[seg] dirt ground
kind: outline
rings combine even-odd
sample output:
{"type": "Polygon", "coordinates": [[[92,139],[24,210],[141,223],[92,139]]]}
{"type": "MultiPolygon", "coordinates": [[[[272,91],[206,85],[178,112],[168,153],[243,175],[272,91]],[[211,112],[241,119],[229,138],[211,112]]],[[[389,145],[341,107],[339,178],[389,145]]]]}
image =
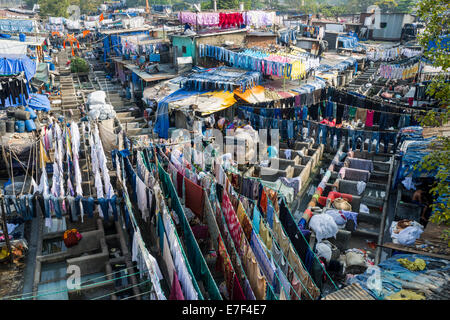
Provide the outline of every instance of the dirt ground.
{"type": "Polygon", "coordinates": [[[4,263],[0,263],[0,300],[5,298],[10,299],[19,298],[21,297],[15,297],[7,298],[13,295],[21,294],[23,289],[23,273],[25,266],[21,258],[21,262],[8,264],[7,262],[4,263]]]}

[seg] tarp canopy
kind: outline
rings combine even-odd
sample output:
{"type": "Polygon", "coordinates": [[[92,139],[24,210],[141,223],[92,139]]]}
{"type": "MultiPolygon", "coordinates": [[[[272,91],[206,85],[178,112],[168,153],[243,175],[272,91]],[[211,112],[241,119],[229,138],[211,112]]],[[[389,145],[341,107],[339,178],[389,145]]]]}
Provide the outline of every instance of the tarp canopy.
{"type": "Polygon", "coordinates": [[[208,92],[201,94],[197,95],[193,95],[187,98],[181,100],[170,102],[169,105],[170,109],[176,109],[189,110],[191,105],[197,105],[196,111],[201,112],[202,116],[217,112],[227,108],[235,104],[236,100],[233,93],[229,92],[219,91],[214,92],[208,92]]]}
{"type": "Polygon", "coordinates": [[[23,71],[25,72],[25,76],[28,82],[36,73],[36,63],[25,55],[0,55],[0,75],[15,75],[23,71]]]}
{"type": "Polygon", "coordinates": [[[0,37],[0,56],[5,55],[26,55],[28,45],[24,42],[20,42],[20,41],[1,39],[0,37]]]}
{"type": "Polygon", "coordinates": [[[181,89],[174,92],[163,99],[159,101],[156,115],[156,121],[154,129],[154,132],[158,134],[160,138],[168,139],[169,119],[168,115],[169,111],[169,103],[175,101],[185,99],[191,96],[205,93],[208,91],[192,91],[181,89]]]}
{"type": "Polygon", "coordinates": [[[240,92],[239,90],[235,90],[234,93],[235,94],[240,98],[249,103],[256,103],[266,101],[264,92],[265,90],[263,86],[255,86],[254,88],[248,89],[244,92],[240,92]]]}
{"type": "Polygon", "coordinates": [[[49,82],[49,78],[48,63],[39,63],[37,67],[36,73],[34,77],[35,78],[45,83],[47,83],[49,82]]]}
{"type": "Polygon", "coordinates": [[[17,32],[33,32],[34,30],[35,21],[33,20],[10,19],[0,19],[0,31],[17,32]]]}
{"type": "Polygon", "coordinates": [[[31,94],[28,102],[28,106],[31,108],[35,110],[40,110],[48,112],[50,109],[50,102],[47,96],[45,95],[39,94],[35,93],[37,94],[31,94]]]}

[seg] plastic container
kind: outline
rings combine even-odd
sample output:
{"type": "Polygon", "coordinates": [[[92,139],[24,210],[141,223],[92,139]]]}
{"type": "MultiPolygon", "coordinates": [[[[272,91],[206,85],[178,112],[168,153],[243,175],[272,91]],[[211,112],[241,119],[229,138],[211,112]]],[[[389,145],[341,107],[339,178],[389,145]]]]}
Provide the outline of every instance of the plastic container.
{"type": "Polygon", "coordinates": [[[30,119],[25,121],[25,127],[27,132],[35,131],[36,130],[36,126],[33,120],[30,119]]]}
{"type": "Polygon", "coordinates": [[[36,112],[31,108],[30,107],[26,107],[25,110],[26,112],[27,110],[30,114],[30,119],[35,120],[33,119],[37,118],[36,112]]]}
{"type": "Polygon", "coordinates": [[[21,133],[25,132],[25,121],[21,120],[17,120],[15,123],[15,131],[19,133],[21,133]]]}
{"type": "Polygon", "coordinates": [[[17,120],[26,120],[30,119],[30,112],[23,110],[16,110],[14,115],[17,120]]]}
{"type": "Polygon", "coordinates": [[[6,132],[9,133],[13,133],[15,130],[15,120],[9,120],[7,121],[6,122],[6,132]]]}
{"type": "Polygon", "coordinates": [[[0,136],[3,136],[6,132],[6,122],[4,120],[0,120],[0,136]]]}
{"type": "Polygon", "coordinates": [[[26,40],[26,35],[22,33],[20,33],[19,36],[19,41],[21,42],[25,42],[26,40]]]}

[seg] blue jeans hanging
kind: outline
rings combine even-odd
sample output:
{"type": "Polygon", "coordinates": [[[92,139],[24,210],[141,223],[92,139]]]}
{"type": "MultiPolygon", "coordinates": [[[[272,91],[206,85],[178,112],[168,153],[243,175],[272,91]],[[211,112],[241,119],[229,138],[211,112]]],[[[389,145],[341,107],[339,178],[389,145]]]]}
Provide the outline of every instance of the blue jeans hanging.
{"type": "Polygon", "coordinates": [[[109,204],[108,199],[102,198],[98,198],[98,201],[100,205],[102,212],[103,212],[104,220],[107,221],[109,220],[109,204]]]}
{"type": "Polygon", "coordinates": [[[118,221],[118,214],[117,205],[116,200],[117,202],[117,197],[118,196],[114,195],[109,199],[108,200],[110,205],[112,209],[112,211],[114,218],[115,221],[118,221]]]}
{"type": "Polygon", "coordinates": [[[34,195],[30,194],[28,196],[27,194],[28,208],[28,214],[30,218],[36,217],[36,213],[34,209],[34,195]]]}
{"type": "Polygon", "coordinates": [[[94,199],[91,197],[87,198],[83,198],[81,199],[83,206],[84,213],[87,214],[88,217],[91,218],[93,217],[94,205],[94,199]]]}
{"type": "MultiPolygon", "coordinates": [[[[322,136],[321,143],[325,145],[327,144],[327,125],[323,124],[319,124],[319,135],[321,135],[322,136]]],[[[319,136],[318,137],[319,139],[319,136]]]]}
{"type": "Polygon", "coordinates": [[[78,221],[77,210],[76,212],[75,202],[75,198],[72,196],[68,196],[66,197],[68,204],[68,205],[70,208],[70,212],[72,220],[72,221],[76,222],[78,221]]]}
{"type": "Polygon", "coordinates": [[[45,218],[49,218],[51,217],[50,212],[50,197],[49,195],[45,195],[44,198],[45,214],[44,212],[45,218]]]}
{"type": "Polygon", "coordinates": [[[364,131],[362,130],[357,130],[355,134],[355,141],[353,150],[355,150],[355,149],[357,145],[358,140],[361,140],[361,145],[360,149],[361,153],[363,151],[364,143],[364,131]]]}
{"type": "Polygon", "coordinates": [[[53,205],[54,210],[55,214],[58,219],[61,219],[62,217],[61,209],[59,204],[58,197],[54,196],[55,195],[50,195],[50,200],[53,205]]]}
{"type": "Polygon", "coordinates": [[[368,152],[372,152],[372,146],[375,141],[376,141],[375,153],[378,153],[379,151],[380,137],[380,133],[378,132],[372,132],[372,135],[369,141],[368,150],[368,152]]]}

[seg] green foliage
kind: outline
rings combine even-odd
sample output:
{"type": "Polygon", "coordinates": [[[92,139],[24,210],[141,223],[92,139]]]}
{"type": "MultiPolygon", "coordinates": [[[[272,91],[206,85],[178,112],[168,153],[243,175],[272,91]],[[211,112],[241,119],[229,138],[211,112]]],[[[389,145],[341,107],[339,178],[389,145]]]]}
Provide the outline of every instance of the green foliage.
{"type": "Polygon", "coordinates": [[[57,1],[53,0],[38,0],[38,4],[40,5],[40,15],[43,16],[65,17],[68,17],[67,9],[70,4],[70,0],[61,0],[57,1]]]}
{"type": "Polygon", "coordinates": [[[70,64],[72,73],[82,73],[89,72],[89,65],[85,59],[78,57],[73,57],[70,64]]]}
{"type": "MultiPolygon", "coordinates": [[[[418,6],[418,15],[423,20],[426,27],[422,35],[419,36],[419,41],[421,45],[427,48],[430,41],[434,41],[437,47],[430,50],[425,50],[424,56],[430,60],[435,67],[442,67],[443,70],[450,68],[450,55],[442,48],[440,35],[447,34],[450,18],[449,14],[450,8],[450,0],[421,0],[418,6]]],[[[418,169],[431,171],[437,170],[435,177],[435,183],[431,191],[435,198],[440,197],[440,201],[433,203],[432,207],[434,212],[431,218],[431,222],[450,224],[450,208],[444,204],[449,202],[450,192],[449,180],[450,156],[450,139],[447,137],[440,137],[437,142],[431,146],[432,152],[424,158],[420,164],[415,167],[418,169]]],[[[421,126],[431,126],[435,127],[448,123],[450,114],[448,107],[450,96],[450,83],[446,82],[443,76],[435,77],[427,89],[427,93],[439,99],[441,108],[446,108],[442,115],[439,115],[433,111],[428,112],[421,120],[421,126]]]]}
{"type": "Polygon", "coordinates": [[[428,155],[424,157],[420,163],[415,166],[415,170],[421,170],[426,172],[430,172],[436,170],[437,172],[434,177],[435,178],[435,182],[431,190],[431,193],[435,199],[440,198],[439,201],[435,201],[431,206],[434,213],[430,219],[433,223],[442,223],[450,225],[450,208],[445,205],[450,199],[450,186],[449,182],[450,170],[450,138],[446,137],[439,137],[436,142],[432,143],[430,147],[432,151],[428,155]]]}
{"type": "Polygon", "coordinates": [[[398,7],[398,5],[396,1],[394,0],[380,0],[374,3],[377,5],[383,13],[384,12],[393,12],[396,7],[398,7]]]}
{"type": "Polygon", "coordinates": [[[239,7],[239,0],[217,0],[217,9],[238,9],[239,7]]]}
{"type": "Polygon", "coordinates": [[[413,0],[397,0],[397,3],[398,5],[396,9],[397,12],[406,13],[411,13],[414,6],[416,5],[417,1],[413,0]]]}
{"type": "Polygon", "coordinates": [[[29,8],[30,10],[33,9],[34,4],[37,4],[38,2],[38,0],[26,0],[24,1],[28,9],[29,8]]]}
{"type": "Polygon", "coordinates": [[[79,6],[80,10],[80,14],[93,14],[97,13],[100,4],[104,2],[101,0],[70,0],[70,4],[79,6]]]}

